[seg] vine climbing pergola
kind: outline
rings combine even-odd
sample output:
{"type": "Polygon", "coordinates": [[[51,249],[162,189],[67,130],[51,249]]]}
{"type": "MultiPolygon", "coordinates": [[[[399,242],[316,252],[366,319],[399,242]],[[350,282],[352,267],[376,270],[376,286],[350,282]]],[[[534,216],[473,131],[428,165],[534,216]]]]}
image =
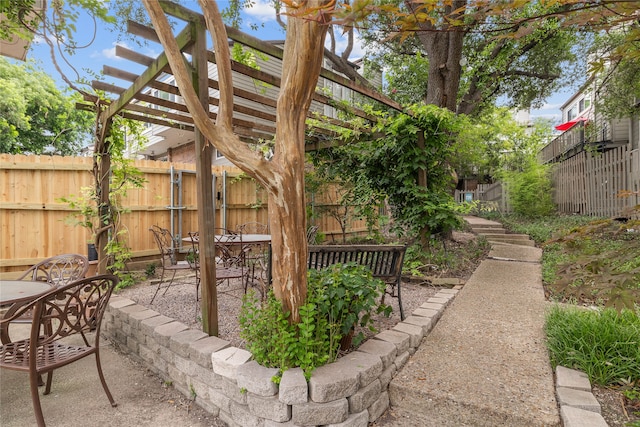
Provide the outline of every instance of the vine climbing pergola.
{"type": "MultiPolygon", "coordinates": [[[[185,103],[179,101],[184,97],[178,86],[167,77],[174,74],[166,51],[153,58],[121,46],[116,46],[116,56],[147,68],[142,73],[136,74],[110,66],[104,66],[103,73],[128,83],[128,88],[97,81],[92,82],[93,88],[114,95],[111,100],[86,99],[86,103],[79,104],[79,108],[96,111],[98,118],[95,153],[98,157],[100,205],[108,206],[110,164],[108,138],[115,116],[189,132],[193,131],[197,180],[198,226],[200,237],[203,329],[211,335],[217,335],[217,299],[215,283],[215,249],[213,234],[215,226],[215,201],[211,187],[213,147],[196,124],[185,103]],[[174,95],[175,101],[152,95],[151,89],[174,95]]],[[[160,2],[164,13],[175,19],[174,27],[179,31],[173,37],[191,74],[191,85],[197,94],[200,103],[213,121],[217,120],[221,99],[215,95],[222,87],[214,66],[218,58],[215,51],[207,50],[207,28],[204,16],[174,3],[160,2]]],[[[276,132],[278,98],[240,88],[234,84],[232,130],[242,141],[257,146],[273,139],[276,132]]],[[[350,142],[338,137],[343,133],[339,129],[354,130],[352,122],[321,114],[327,106],[365,121],[375,122],[376,118],[353,105],[348,105],[317,89],[312,98],[312,105],[317,107],[307,114],[307,128],[305,150],[310,151],[350,142]]],[[[381,107],[401,111],[402,106],[370,87],[359,84],[330,69],[322,68],[319,76],[369,102],[378,103],[381,107]]],[[[284,50],[276,44],[263,41],[230,27],[225,27],[229,44],[240,43],[244,48],[253,50],[275,61],[283,61],[284,50]]],[[[249,79],[279,90],[282,84],[279,76],[230,60],[234,77],[249,79]]],[[[151,42],[161,42],[159,35],[153,28],[131,21],[127,23],[129,33],[151,42]]],[[[104,259],[106,239],[97,238],[99,259],[104,259]]],[[[303,238],[305,230],[299,230],[303,238]]]]}

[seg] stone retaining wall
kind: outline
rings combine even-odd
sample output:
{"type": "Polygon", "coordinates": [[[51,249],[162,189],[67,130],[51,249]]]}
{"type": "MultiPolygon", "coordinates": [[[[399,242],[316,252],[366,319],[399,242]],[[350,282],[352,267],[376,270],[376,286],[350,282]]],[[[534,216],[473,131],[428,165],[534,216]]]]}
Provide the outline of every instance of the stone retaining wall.
{"type": "Polygon", "coordinates": [[[362,344],[357,350],[342,357],[333,363],[317,368],[307,383],[300,368],[285,371],[278,386],[270,379],[277,374],[277,369],[263,367],[253,361],[251,353],[243,349],[231,347],[229,342],[208,335],[125,298],[113,296],[103,322],[103,331],[106,336],[143,363],[185,395],[191,397],[196,396],[196,403],[231,426],[324,426],[365,427],[384,413],[389,407],[388,385],[395,374],[415,351],[425,335],[432,329],[447,305],[458,291],[454,289],[443,289],[392,329],[384,331],[362,344]]]}

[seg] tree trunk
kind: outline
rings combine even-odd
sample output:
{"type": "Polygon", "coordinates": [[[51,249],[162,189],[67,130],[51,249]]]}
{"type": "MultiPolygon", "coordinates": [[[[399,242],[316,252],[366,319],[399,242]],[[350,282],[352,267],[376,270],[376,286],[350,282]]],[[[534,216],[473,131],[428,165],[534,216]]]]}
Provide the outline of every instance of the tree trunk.
{"type": "MultiPolygon", "coordinates": [[[[418,37],[427,53],[429,64],[427,92],[425,98],[426,103],[435,105],[442,108],[446,108],[454,112],[456,111],[458,93],[461,75],[461,64],[464,33],[463,29],[449,28],[436,28],[431,23],[423,22],[419,27],[424,31],[418,32],[418,37]]],[[[463,0],[455,0],[452,5],[444,7],[441,13],[447,17],[455,10],[461,10],[467,2],[463,0]]],[[[407,5],[413,10],[420,7],[421,3],[408,0],[407,5]]]]}
{"type": "MultiPolygon", "coordinates": [[[[269,199],[272,245],[276,249],[273,254],[273,283],[275,296],[283,303],[283,308],[291,313],[290,320],[295,323],[299,322],[299,307],[305,302],[307,290],[307,264],[308,250],[306,236],[306,208],[304,188],[305,138],[305,121],[322,65],[327,27],[315,21],[289,15],[282,67],[281,88],[277,103],[276,118],[276,132],[273,165],[279,175],[280,187],[269,199]]],[[[317,0],[306,3],[307,8],[316,8],[326,4],[327,0],[317,0]]],[[[293,10],[289,10],[290,14],[301,13],[293,10]]]]}
{"type": "Polygon", "coordinates": [[[270,161],[244,143],[233,132],[232,120],[233,103],[230,55],[226,30],[216,3],[209,0],[199,0],[214,46],[220,91],[220,99],[217,122],[212,122],[192,86],[190,73],[185,65],[169,24],[160,4],[153,0],[143,0],[167,56],[181,94],[197,128],[229,160],[264,186],[269,194],[270,225],[272,238],[272,275],[274,292],[283,305],[283,309],[290,312],[292,322],[299,322],[299,308],[306,298],[306,264],[307,260],[306,217],[304,194],[304,168],[305,120],[317,82],[322,65],[327,25],[321,23],[323,6],[329,4],[327,11],[336,5],[329,0],[309,0],[296,9],[288,8],[288,20],[282,67],[281,87],[276,110],[276,129],[274,155],[270,161]]]}

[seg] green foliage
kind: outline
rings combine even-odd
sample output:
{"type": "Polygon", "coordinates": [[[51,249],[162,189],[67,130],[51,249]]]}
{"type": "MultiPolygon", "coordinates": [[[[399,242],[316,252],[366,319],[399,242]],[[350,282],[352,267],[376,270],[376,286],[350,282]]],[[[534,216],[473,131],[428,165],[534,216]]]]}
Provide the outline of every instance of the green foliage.
{"type": "Polygon", "coordinates": [[[638,313],[630,310],[625,310],[619,313],[612,309],[596,311],[574,308],[563,308],[554,305],[547,313],[545,330],[547,335],[547,342],[553,366],[559,365],[585,372],[592,382],[603,385],[636,381],[640,378],[640,318],[638,313]]]}
{"type": "Polygon", "coordinates": [[[512,231],[528,234],[535,239],[536,243],[543,247],[542,268],[543,281],[549,296],[553,300],[610,307],[620,310],[626,307],[631,309],[636,305],[640,305],[640,230],[640,221],[619,222],[611,219],[598,219],[582,216],[552,216],[533,219],[516,215],[506,215],[499,220],[512,231]]]}
{"type": "MultiPolygon", "coordinates": [[[[560,29],[557,19],[547,19],[560,4],[555,2],[508,2],[494,8],[487,8],[468,1],[460,15],[470,18],[464,23],[442,18],[448,9],[457,9],[449,3],[421,2],[422,8],[419,14],[400,17],[387,2],[384,7],[372,9],[378,14],[370,18],[360,31],[371,60],[376,61],[380,69],[390,70],[394,78],[387,84],[386,93],[400,102],[424,100],[428,86],[445,86],[444,91],[457,97],[458,112],[476,116],[484,107],[490,107],[499,99],[507,99],[510,105],[526,108],[541,103],[565,84],[573,80],[568,68],[579,56],[576,48],[572,48],[577,36],[572,28],[560,29]],[[442,74],[439,62],[431,71],[419,58],[427,58],[427,52],[447,52],[462,65],[460,78],[452,64],[447,64],[448,73],[442,74]],[[464,40],[459,57],[455,57],[456,52],[449,51],[450,39],[439,34],[464,30],[464,40]],[[398,26],[415,24],[416,20],[427,21],[429,36],[419,31],[406,30],[398,32],[398,26]],[[533,25],[514,26],[512,21],[548,13],[547,18],[533,25]],[[474,12],[480,14],[488,9],[505,12],[488,18],[480,16],[470,17],[474,12]],[[518,30],[517,38],[511,34],[518,30]]],[[[580,40],[584,44],[584,34],[580,40]]]]}
{"type": "MultiPolygon", "coordinates": [[[[640,62],[630,54],[629,47],[624,45],[629,41],[628,37],[634,37],[632,31],[612,31],[597,35],[592,51],[596,59],[591,64],[591,72],[596,75],[595,84],[599,95],[594,99],[597,111],[610,119],[630,117],[636,114],[636,108],[637,101],[640,97],[640,62]],[[603,55],[606,51],[607,55],[603,55]]],[[[640,30],[636,23],[635,30],[637,34],[640,30]]],[[[639,55],[637,48],[633,56],[639,55]]],[[[594,129],[595,133],[602,129],[594,129]]]]}
{"type": "Polygon", "coordinates": [[[475,240],[463,245],[448,244],[446,239],[433,237],[429,241],[427,247],[420,244],[415,244],[408,247],[404,259],[403,271],[417,277],[448,275],[453,272],[464,271],[471,271],[489,253],[490,246],[485,238],[479,237],[475,240]]]}
{"type": "Polygon", "coordinates": [[[427,228],[433,233],[446,232],[460,225],[459,217],[456,212],[456,206],[449,192],[452,187],[453,179],[449,163],[454,153],[451,142],[460,128],[462,121],[449,111],[430,105],[416,105],[411,108],[412,115],[401,114],[381,120],[376,130],[385,134],[380,138],[319,151],[313,154],[314,165],[326,176],[333,177],[337,176],[353,185],[353,190],[360,200],[369,200],[369,206],[380,205],[387,197],[398,229],[412,236],[416,236],[420,230],[427,228]],[[423,174],[426,185],[418,185],[418,174],[423,174]],[[424,147],[418,142],[424,131],[424,147]]]}
{"type": "MultiPolygon", "coordinates": [[[[547,284],[549,288],[554,293],[583,302],[602,305],[620,310],[624,308],[632,309],[636,305],[640,305],[640,233],[636,232],[633,223],[621,224],[611,220],[595,220],[586,225],[573,228],[568,232],[549,241],[545,247],[545,252],[549,246],[556,251],[562,250],[564,257],[560,259],[545,259],[548,270],[554,275],[544,279],[555,279],[547,284]]],[[[640,231],[640,222],[636,227],[640,231]]]]}
{"type": "Polygon", "coordinates": [[[76,24],[82,16],[80,12],[88,13],[91,17],[100,19],[106,22],[113,23],[116,19],[108,14],[108,7],[104,2],[97,0],[73,0],[44,2],[52,12],[48,18],[35,8],[38,3],[34,0],[2,0],[0,4],[0,12],[7,18],[0,20],[0,39],[11,40],[14,35],[26,40],[31,40],[35,34],[42,35],[49,33],[53,39],[57,39],[60,44],[60,48],[75,49],[79,46],[73,38],[77,31],[76,24]],[[44,30],[39,30],[40,26],[44,26],[44,30]]]}
{"type": "Polygon", "coordinates": [[[545,165],[538,164],[536,161],[530,161],[522,171],[513,171],[505,173],[509,200],[515,213],[529,217],[542,217],[551,215],[555,210],[555,205],[552,198],[552,183],[550,177],[550,169],[545,165]]]}
{"type": "Polygon", "coordinates": [[[156,271],[157,265],[157,264],[153,262],[148,264],[147,263],[145,270],[145,276],[148,278],[150,278],[154,276],[156,271]]]}
{"type": "Polygon", "coordinates": [[[385,90],[391,98],[404,105],[409,105],[423,102],[427,91],[427,79],[424,77],[428,75],[429,63],[427,56],[418,51],[413,56],[391,55],[386,57],[385,90]]]}
{"type": "MultiPolygon", "coordinates": [[[[253,355],[255,360],[263,366],[279,368],[285,370],[294,367],[301,367],[308,379],[316,367],[332,362],[337,358],[341,339],[358,325],[371,328],[372,322],[371,313],[374,309],[380,312],[390,313],[390,308],[378,303],[384,289],[384,283],[378,279],[374,279],[370,271],[365,267],[353,264],[333,266],[321,271],[311,270],[309,274],[307,300],[300,308],[301,323],[293,324],[289,323],[289,314],[283,311],[281,302],[277,301],[271,289],[265,301],[261,303],[252,292],[244,297],[239,319],[241,330],[241,337],[247,341],[247,348],[253,355]]],[[[359,335],[354,338],[354,345],[358,345],[363,336],[359,335]]]]}
{"type": "Polygon", "coordinates": [[[0,55],[0,152],[14,154],[38,154],[67,155],[78,154],[88,138],[92,129],[93,114],[75,109],[75,104],[79,96],[66,96],[58,90],[52,78],[28,63],[23,65],[12,65],[0,55]]]}

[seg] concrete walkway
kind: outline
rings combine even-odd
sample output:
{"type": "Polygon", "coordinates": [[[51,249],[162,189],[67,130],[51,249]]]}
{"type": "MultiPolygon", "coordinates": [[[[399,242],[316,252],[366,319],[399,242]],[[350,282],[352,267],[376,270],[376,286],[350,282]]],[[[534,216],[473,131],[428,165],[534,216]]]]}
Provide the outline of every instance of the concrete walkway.
{"type": "MultiPolygon", "coordinates": [[[[384,426],[561,426],[555,394],[554,378],[544,340],[544,317],[546,304],[541,280],[540,249],[528,246],[498,243],[492,245],[489,259],[484,260],[455,298],[433,330],[423,341],[419,349],[391,382],[389,390],[392,412],[384,426]]],[[[489,226],[497,223],[477,218],[467,218],[468,222],[489,226]]]]}

